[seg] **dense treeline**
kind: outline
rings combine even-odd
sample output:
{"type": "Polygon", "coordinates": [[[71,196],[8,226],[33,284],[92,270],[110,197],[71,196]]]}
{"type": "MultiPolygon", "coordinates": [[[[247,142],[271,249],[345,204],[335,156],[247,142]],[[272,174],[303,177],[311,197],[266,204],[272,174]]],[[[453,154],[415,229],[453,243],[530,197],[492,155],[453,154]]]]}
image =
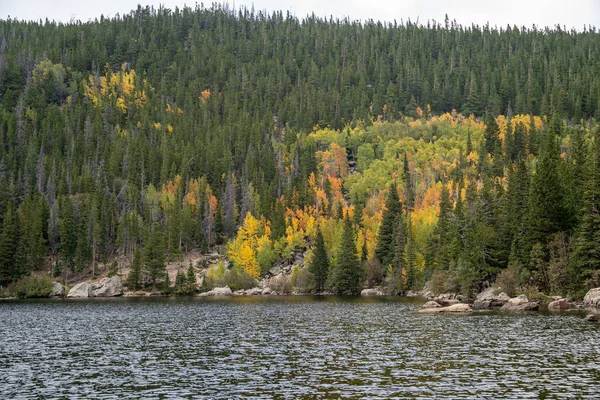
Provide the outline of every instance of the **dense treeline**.
{"type": "Polygon", "coordinates": [[[226,244],[233,266],[254,279],[298,248],[310,247],[307,263],[314,263],[304,278],[318,289],[356,294],[361,285],[384,285],[397,294],[431,280],[439,290],[459,290],[470,294],[494,280],[547,290],[577,293],[598,282],[598,170],[597,128],[593,120],[600,115],[600,41],[594,28],[582,32],[517,28],[462,27],[449,22],[424,25],[367,23],[286,16],[200,7],[175,10],[142,8],[122,17],[70,24],[0,21],[0,282],[11,282],[51,261],[56,275],[97,271],[115,260],[135,260],[130,286],[165,283],[164,260],[177,259],[187,251],[226,244]]]}

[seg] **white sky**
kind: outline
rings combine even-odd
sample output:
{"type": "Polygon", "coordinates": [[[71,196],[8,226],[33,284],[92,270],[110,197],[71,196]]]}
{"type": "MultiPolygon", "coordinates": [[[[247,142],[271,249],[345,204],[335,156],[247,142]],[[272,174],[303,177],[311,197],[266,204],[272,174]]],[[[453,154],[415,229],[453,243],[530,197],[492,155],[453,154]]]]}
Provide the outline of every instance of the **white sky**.
{"type": "MultiPolygon", "coordinates": [[[[319,16],[349,17],[353,19],[370,19],[387,21],[411,19],[425,24],[429,20],[443,21],[446,13],[453,19],[464,25],[478,24],[483,25],[488,22],[493,26],[506,26],[507,24],[531,27],[534,23],[539,27],[560,25],[570,29],[582,30],[585,24],[600,27],[600,1],[595,0],[446,0],[280,0],[230,0],[226,2],[237,7],[242,5],[253,6],[257,10],[279,10],[290,11],[300,18],[312,12],[319,16]]],[[[73,18],[85,21],[101,16],[113,16],[117,13],[123,14],[137,8],[137,4],[157,6],[161,3],[170,8],[187,4],[193,7],[196,2],[181,0],[0,0],[0,19],[13,18],[29,20],[47,19],[67,22],[73,18]]],[[[209,7],[213,0],[206,0],[204,5],[209,7]]]]}

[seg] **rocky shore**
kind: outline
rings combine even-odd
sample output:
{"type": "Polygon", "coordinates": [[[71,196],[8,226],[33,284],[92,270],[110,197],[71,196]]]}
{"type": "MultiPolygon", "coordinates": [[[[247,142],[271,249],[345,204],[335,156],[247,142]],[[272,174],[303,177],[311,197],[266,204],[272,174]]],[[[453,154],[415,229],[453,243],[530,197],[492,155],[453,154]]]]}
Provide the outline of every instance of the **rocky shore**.
{"type": "MultiPolygon", "coordinates": [[[[409,297],[419,297],[428,300],[421,308],[420,313],[468,313],[485,310],[518,311],[583,312],[589,313],[585,320],[594,322],[600,320],[600,288],[589,289],[582,302],[574,302],[560,296],[546,296],[540,293],[532,300],[523,294],[511,297],[499,288],[489,287],[477,295],[474,299],[453,293],[446,293],[435,296],[426,288],[420,292],[410,291],[405,295],[409,297]]],[[[305,295],[306,293],[295,290],[290,283],[291,274],[294,267],[304,268],[304,253],[299,250],[291,253],[287,260],[281,261],[270,269],[269,273],[260,281],[256,281],[256,286],[248,289],[233,290],[227,285],[210,289],[195,295],[201,297],[305,295]]],[[[79,282],[68,290],[60,282],[53,282],[50,297],[82,298],[123,296],[128,297],[159,296],[164,295],[157,291],[129,291],[123,282],[125,274],[121,276],[106,277],[93,281],[79,282]]],[[[224,256],[215,253],[203,255],[191,261],[196,268],[197,274],[197,287],[203,287],[209,270],[219,262],[228,263],[224,256]]],[[[385,288],[375,287],[361,290],[361,296],[386,296],[385,288]]],[[[177,269],[168,270],[171,279],[174,280],[177,269]]],[[[332,293],[318,293],[322,295],[332,295],[332,293]]]]}

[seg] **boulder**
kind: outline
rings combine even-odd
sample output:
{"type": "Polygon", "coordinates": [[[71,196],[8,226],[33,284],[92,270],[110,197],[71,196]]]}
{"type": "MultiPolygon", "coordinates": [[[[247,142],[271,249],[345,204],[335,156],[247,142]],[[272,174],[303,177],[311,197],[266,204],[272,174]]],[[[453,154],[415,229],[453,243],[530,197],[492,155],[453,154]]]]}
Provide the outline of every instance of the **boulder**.
{"type": "Polygon", "coordinates": [[[501,308],[511,299],[506,293],[502,292],[498,294],[493,293],[499,289],[490,287],[478,294],[472,307],[479,310],[484,309],[490,309],[501,308]]]}
{"type": "Polygon", "coordinates": [[[67,295],[68,298],[86,298],[91,296],[92,292],[92,286],[87,282],[82,282],[78,284],[77,284],[70,289],[67,295]]]}
{"type": "Polygon", "coordinates": [[[458,299],[434,299],[433,301],[437,302],[439,304],[443,307],[445,307],[461,303],[458,299]]]}
{"type": "Polygon", "coordinates": [[[49,296],[50,297],[64,297],[65,291],[65,287],[61,284],[58,282],[54,281],[53,283],[52,281],[52,290],[49,296]]]}
{"type": "Polygon", "coordinates": [[[420,307],[424,309],[429,308],[440,308],[441,306],[440,304],[434,301],[429,301],[427,302],[420,307]]]}
{"type": "Polygon", "coordinates": [[[461,303],[455,304],[450,306],[444,307],[422,308],[418,313],[465,313],[473,311],[468,304],[461,303]]]}
{"type": "Polygon", "coordinates": [[[468,300],[468,298],[464,296],[453,293],[446,293],[437,296],[432,299],[444,307],[464,302],[468,300]]]}
{"type": "Polygon", "coordinates": [[[548,304],[548,310],[551,311],[562,311],[567,310],[571,308],[570,303],[565,299],[559,299],[553,301],[548,304]]]}
{"type": "Polygon", "coordinates": [[[98,282],[91,285],[92,289],[92,297],[110,297],[121,296],[123,293],[123,285],[120,276],[114,275],[116,276],[108,277],[104,278],[98,282]]]}
{"type": "Polygon", "coordinates": [[[586,294],[584,298],[584,305],[588,307],[593,307],[600,308],[600,288],[594,288],[589,290],[586,294]]]}
{"type": "Polygon", "coordinates": [[[257,287],[246,290],[245,293],[247,295],[261,295],[263,291],[263,289],[257,287]]]}
{"type": "MultiPolygon", "coordinates": [[[[272,291],[269,287],[265,287],[260,293],[256,293],[259,294],[266,295],[270,295],[272,291]]],[[[259,290],[261,289],[256,288],[259,290]]]]}
{"type": "Polygon", "coordinates": [[[369,288],[367,289],[363,289],[361,292],[361,296],[382,296],[386,294],[380,289],[378,288],[369,288]]]}
{"type": "Polygon", "coordinates": [[[244,289],[240,289],[238,290],[234,292],[233,291],[233,295],[238,296],[242,296],[247,294],[245,290],[244,289]]]}
{"type": "Polygon", "coordinates": [[[599,322],[600,320],[600,316],[595,314],[588,314],[584,319],[584,321],[589,322],[599,322]]]}
{"type": "Polygon", "coordinates": [[[207,296],[232,296],[232,290],[227,286],[223,287],[216,287],[210,291],[208,292],[207,296]]]}
{"type": "Polygon", "coordinates": [[[279,266],[275,266],[269,269],[269,273],[274,276],[275,276],[281,273],[282,272],[282,268],[279,266]]]}
{"type": "Polygon", "coordinates": [[[524,295],[520,295],[516,297],[509,299],[507,303],[502,306],[501,310],[514,311],[537,311],[539,308],[539,303],[535,302],[530,302],[528,298],[524,295]]]}

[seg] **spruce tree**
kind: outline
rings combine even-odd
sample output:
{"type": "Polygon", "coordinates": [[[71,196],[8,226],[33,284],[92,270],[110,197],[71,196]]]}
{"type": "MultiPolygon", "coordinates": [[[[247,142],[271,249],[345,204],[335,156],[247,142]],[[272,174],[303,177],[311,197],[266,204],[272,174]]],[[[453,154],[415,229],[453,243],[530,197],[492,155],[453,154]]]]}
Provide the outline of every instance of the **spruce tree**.
{"type": "Polygon", "coordinates": [[[0,234],[0,281],[10,281],[19,278],[20,272],[17,267],[16,262],[18,238],[18,230],[16,214],[12,205],[12,203],[9,203],[3,219],[3,223],[2,230],[0,234]]]}
{"type": "Polygon", "coordinates": [[[402,214],[402,205],[398,196],[396,185],[394,183],[389,187],[382,219],[377,238],[377,246],[375,252],[376,257],[380,260],[383,266],[386,267],[393,262],[394,252],[394,233],[396,228],[398,215],[402,214]]]}
{"type": "Polygon", "coordinates": [[[339,251],[337,257],[336,274],[334,286],[336,294],[343,295],[359,295],[361,290],[360,279],[362,274],[361,265],[358,258],[355,237],[355,233],[350,219],[347,215],[344,219],[344,229],[342,234],[342,238],[339,251]]]}
{"type": "Polygon", "coordinates": [[[310,271],[315,276],[315,289],[317,293],[324,292],[329,270],[329,261],[322,233],[320,228],[318,226],[315,240],[315,244],[312,263],[311,262],[310,271]]]}
{"type": "Polygon", "coordinates": [[[405,211],[407,214],[413,211],[415,203],[415,196],[413,187],[412,182],[412,178],[409,167],[407,156],[405,152],[403,161],[404,183],[404,199],[405,197],[404,205],[405,211]]]}
{"type": "Polygon", "coordinates": [[[154,288],[158,287],[158,285],[164,283],[165,273],[166,275],[165,250],[164,238],[159,226],[155,226],[149,234],[148,240],[144,247],[142,255],[143,266],[145,274],[147,275],[154,288]]]}
{"type": "Polygon", "coordinates": [[[59,255],[63,261],[66,268],[72,271],[75,269],[75,257],[77,249],[77,244],[78,240],[76,228],[76,222],[74,214],[74,207],[73,202],[69,196],[67,196],[62,199],[60,206],[60,213],[59,232],[60,240],[58,250],[59,255]]]}
{"type": "Polygon", "coordinates": [[[128,276],[127,280],[129,288],[134,291],[138,290],[142,287],[141,282],[142,264],[140,248],[136,248],[128,276]]]}
{"type": "Polygon", "coordinates": [[[599,273],[600,269],[600,157],[600,130],[596,129],[594,133],[594,139],[590,147],[586,172],[586,177],[584,184],[583,207],[579,225],[576,230],[574,242],[574,253],[571,265],[571,274],[576,288],[583,286],[595,285],[600,282],[593,282],[592,278],[594,273],[599,273]]]}
{"type": "Polygon", "coordinates": [[[196,292],[197,291],[197,287],[196,272],[194,267],[191,261],[190,260],[188,268],[186,279],[187,279],[188,293],[192,294],[196,292]]]}
{"type": "Polygon", "coordinates": [[[566,228],[569,217],[564,202],[564,193],[559,173],[559,167],[560,161],[558,144],[554,134],[547,132],[542,151],[538,160],[531,184],[529,199],[528,229],[530,246],[536,243],[547,244],[554,234],[566,228]]]}
{"type": "Polygon", "coordinates": [[[188,283],[186,275],[182,270],[178,270],[175,281],[175,290],[180,294],[185,294],[187,291],[187,283],[188,283]]]}

